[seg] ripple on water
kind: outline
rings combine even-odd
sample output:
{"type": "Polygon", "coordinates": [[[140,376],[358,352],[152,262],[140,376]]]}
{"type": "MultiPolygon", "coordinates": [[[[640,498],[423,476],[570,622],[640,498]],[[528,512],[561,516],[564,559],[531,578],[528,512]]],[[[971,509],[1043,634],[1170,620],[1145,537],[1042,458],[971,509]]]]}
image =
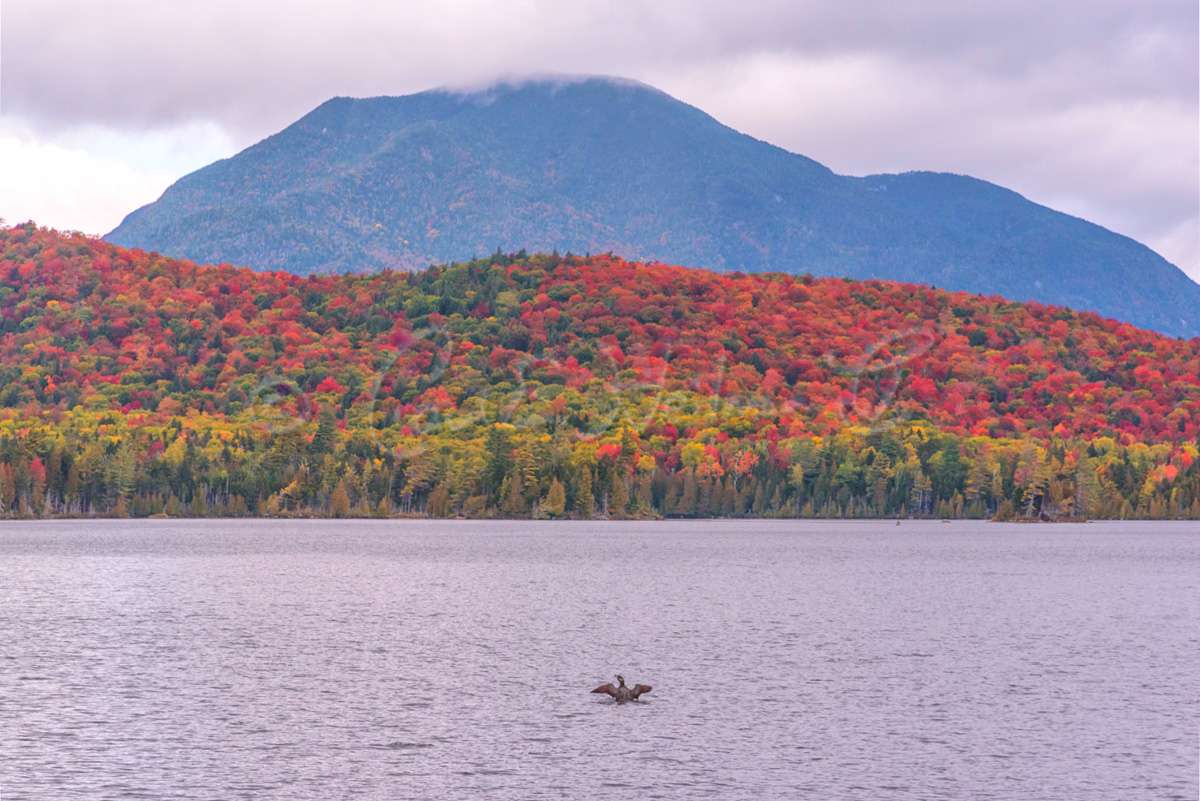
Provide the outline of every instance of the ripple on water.
{"type": "Polygon", "coordinates": [[[0,526],[0,675],[0,799],[21,799],[398,799],[725,798],[890,800],[1197,798],[1194,721],[1200,718],[1195,654],[1200,538],[1195,525],[1098,524],[1045,528],[962,523],[943,525],[774,521],[559,524],[365,521],[88,521],[0,526]],[[618,672],[655,685],[654,697],[623,706],[588,694],[599,678],[618,672]]]}

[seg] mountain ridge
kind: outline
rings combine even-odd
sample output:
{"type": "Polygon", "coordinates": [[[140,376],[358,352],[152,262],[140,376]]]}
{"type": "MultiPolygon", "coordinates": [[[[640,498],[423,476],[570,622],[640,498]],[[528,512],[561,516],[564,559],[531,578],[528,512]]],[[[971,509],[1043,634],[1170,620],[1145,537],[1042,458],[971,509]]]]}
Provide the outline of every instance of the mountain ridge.
{"type": "Polygon", "coordinates": [[[603,78],[573,77],[502,83],[476,92],[445,88],[398,97],[330,98],[288,127],[241,152],[182,178],[153,203],[133,212],[107,237],[113,242],[206,262],[229,262],[299,272],[413,268],[506,250],[597,252],[732,270],[765,270],[912,281],[1092,310],[1179,336],[1200,335],[1200,286],[1144,245],[1091,223],[1050,209],[996,184],[968,176],[923,171],[855,177],[839,175],[818,162],[727,127],[702,110],[643,84],[603,78]]]}

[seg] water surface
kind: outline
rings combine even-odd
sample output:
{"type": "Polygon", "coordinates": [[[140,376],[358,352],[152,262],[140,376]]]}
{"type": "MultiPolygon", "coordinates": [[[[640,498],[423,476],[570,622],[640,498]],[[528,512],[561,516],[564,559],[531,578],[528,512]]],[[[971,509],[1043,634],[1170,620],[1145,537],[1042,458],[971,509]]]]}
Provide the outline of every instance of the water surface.
{"type": "Polygon", "coordinates": [[[947,799],[1196,799],[1200,669],[1200,527],[1194,524],[1096,523],[1076,526],[790,521],[617,523],[147,521],[0,524],[0,799],[467,799],[614,798],[947,799]],[[587,691],[616,672],[655,688],[643,703],[621,707],[587,691]]]}

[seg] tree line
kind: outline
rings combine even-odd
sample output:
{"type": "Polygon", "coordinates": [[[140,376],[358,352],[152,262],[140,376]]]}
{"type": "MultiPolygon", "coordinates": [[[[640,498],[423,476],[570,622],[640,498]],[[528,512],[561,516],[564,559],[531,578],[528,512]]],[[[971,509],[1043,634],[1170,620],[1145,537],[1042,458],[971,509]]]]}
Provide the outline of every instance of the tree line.
{"type": "Polygon", "coordinates": [[[769,442],[745,442],[725,437],[719,424],[680,444],[668,460],[655,459],[656,435],[625,426],[594,440],[521,429],[508,422],[492,422],[444,436],[408,436],[393,432],[346,430],[330,410],[313,422],[279,429],[259,424],[236,426],[215,418],[177,419],[158,427],[128,427],[119,417],[73,415],[68,425],[13,428],[11,420],[0,423],[0,517],[103,516],[243,516],[601,518],[716,517],[1111,518],[1200,519],[1200,475],[1195,446],[1125,446],[1104,438],[1088,442],[962,438],[917,422],[880,431],[850,429],[829,437],[798,437],[769,442]]]}

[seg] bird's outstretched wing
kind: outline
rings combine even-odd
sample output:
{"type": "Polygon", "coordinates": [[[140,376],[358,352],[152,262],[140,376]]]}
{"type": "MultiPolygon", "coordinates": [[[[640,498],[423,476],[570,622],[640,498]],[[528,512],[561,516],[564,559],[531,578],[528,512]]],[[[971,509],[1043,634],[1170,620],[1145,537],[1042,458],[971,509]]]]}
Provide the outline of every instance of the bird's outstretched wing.
{"type": "Polygon", "coordinates": [[[640,695],[651,692],[652,688],[651,686],[643,684],[636,684],[631,693],[636,700],[640,695]]]}
{"type": "Polygon", "coordinates": [[[616,687],[611,683],[605,683],[592,690],[591,693],[602,693],[607,694],[614,698],[616,697],[616,687]]]}

